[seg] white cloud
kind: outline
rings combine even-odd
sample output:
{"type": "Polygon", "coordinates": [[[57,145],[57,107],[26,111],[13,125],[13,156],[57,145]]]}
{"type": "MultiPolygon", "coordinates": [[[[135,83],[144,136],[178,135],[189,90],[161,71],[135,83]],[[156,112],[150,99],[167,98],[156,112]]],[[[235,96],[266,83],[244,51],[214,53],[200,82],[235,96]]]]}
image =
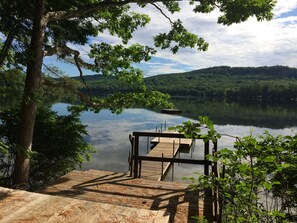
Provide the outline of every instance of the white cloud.
{"type": "Polygon", "coordinates": [[[274,13],[275,17],[278,17],[285,13],[290,12],[294,10],[296,10],[297,6],[297,2],[293,0],[279,0],[276,5],[275,10],[274,8],[274,13]]]}
{"type": "Polygon", "coordinates": [[[171,66],[161,65],[163,66],[154,67],[153,70],[148,70],[144,69],[144,76],[146,77],[158,74],[174,73],[178,73],[185,72],[185,70],[181,68],[179,69],[180,68],[175,68],[171,66]]]}
{"type": "MultiPolygon", "coordinates": [[[[179,54],[173,55],[167,51],[158,51],[157,57],[169,59],[178,63],[193,67],[201,68],[205,67],[222,65],[239,66],[253,66],[286,65],[296,67],[297,61],[294,59],[297,51],[297,15],[286,17],[277,17],[271,21],[258,22],[255,18],[251,18],[246,22],[229,26],[223,26],[216,23],[218,13],[216,12],[211,14],[205,15],[191,13],[188,6],[184,6],[185,11],[180,16],[183,20],[186,27],[193,32],[198,33],[210,43],[208,52],[198,52],[194,50],[184,49],[179,54]]],[[[297,9],[297,3],[288,2],[283,0],[278,2],[277,6],[274,13],[279,16],[287,12],[291,12],[297,9]]],[[[147,33],[154,33],[155,22],[153,27],[149,26],[147,33]]],[[[160,21],[158,31],[162,29],[165,24],[160,21]]],[[[161,20],[160,16],[154,14],[154,19],[159,21],[161,20]]],[[[146,40],[140,35],[139,41],[146,40]]]]}

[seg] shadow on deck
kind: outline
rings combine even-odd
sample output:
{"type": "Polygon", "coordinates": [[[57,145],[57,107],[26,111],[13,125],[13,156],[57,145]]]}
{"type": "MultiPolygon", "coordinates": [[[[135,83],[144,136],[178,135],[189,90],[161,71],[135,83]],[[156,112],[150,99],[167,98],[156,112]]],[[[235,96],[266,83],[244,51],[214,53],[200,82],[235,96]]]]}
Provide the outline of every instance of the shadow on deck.
{"type": "Polygon", "coordinates": [[[142,179],[134,179],[129,177],[125,174],[94,170],[84,171],[73,171],[57,180],[54,184],[38,192],[48,194],[74,198],[83,200],[92,201],[142,209],[157,210],[167,211],[170,215],[170,219],[169,222],[196,222],[191,216],[203,216],[207,219],[212,220],[212,204],[210,200],[208,201],[203,198],[202,194],[187,188],[187,184],[176,182],[161,182],[142,179]]]}

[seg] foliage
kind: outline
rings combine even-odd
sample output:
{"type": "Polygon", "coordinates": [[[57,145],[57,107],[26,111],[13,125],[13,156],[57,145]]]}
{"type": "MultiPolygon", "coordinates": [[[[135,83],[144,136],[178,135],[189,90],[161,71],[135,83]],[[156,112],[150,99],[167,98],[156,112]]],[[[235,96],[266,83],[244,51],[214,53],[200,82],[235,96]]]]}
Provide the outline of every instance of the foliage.
{"type": "Polygon", "coordinates": [[[16,69],[9,69],[11,70],[4,71],[0,71],[0,93],[2,97],[6,95],[16,95],[21,96],[23,91],[25,79],[25,75],[20,71],[16,69]]]}
{"type": "MultiPolygon", "coordinates": [[[[79,113],[73,112],[66,116],[59,116],[57,113],[45,108],[40,108],[37,115],[35,129],[35,133],[33,141],[33,149],[34,153],[31,156],[30,179],[30,185],[32,190],[43,185],[47,184],[53,180],[80,166],[84,160],[89,160],[91,155],[94,151],[91,146],[84,141],[84,135],[87,135],[86,126],[82,125],[79,118],[79,113]]],[[[4,145],[6,149],[6,153],[1,153],[1,168],[0,173],[7,173],[4,175],[0,176],[0,179],[9,177],[12,170],[12,165],[15,153],[18,151],[16,144],[19,125],[19,109],[12,109],[9,111],[0,113],[0,119],[2,123],[0,126],[0,133],[1,145],[4,145]],[[8,150],[6,145],[10,145],[8,150]],[[8,169],[11,171],[4,171],[8,169]]]]}
{"type": "Polygon", "coordinates": [[[131,67],[131,63],[139,63],[142,61],[147,61],[151,59],[150,55],[155,53],[154,49],[146,46],[142,46],[139,44],[134,44],[126,48],[121,45],[117,45],[113,46],[105,43],[98,44],[92,45],[92,48],[90,52],[90,57],[95,58],[96,68],[94,68],[95,71],[100,73],[104,76],[110,76],[115,75],[118,79],[127,81],[129,83],[133,83],[142,82],[143,78],[141,70],[131,67]]]}
{"type": "MultiPolygon", "coordinates": [[[[297,178],[295,173],[297,166],[297,134],[294,136],[273,136],[266,131],[262,136],[255,137],[251,134],[241,139],[237,138],[233,148],[230,149],[226,148],[219,151],[215,155],[210,155],[206,158],[211,161],[220,163],[223,167],[222,172],[218,175],[213,173],[209,176],[200,175],[196,178],[191,176],[192,183],[191,186],[196,189],[204,190],[210,188],[219,192],[219,197],[217,201],[221,204],[222,210],[222,222],[232,222],[236,223],[241,222],[286,222],[297,221],[297,202],[297,178]]],[[[177,128],[185,132],[193,126],[197,126],[197,123],[185,123],[187,124],[177,128]]],[[[209,132],[208,136],[210,140],[217,140],[215,129],[214,132],[209,132]]],[[[200,130],[194,132],[199,134],[200,130]]]]}
{"type": "MultiPolygon", "coordinates": [[[[42,86],[37,94],[37,101],[43,105],[48,104],[54,101],[60,101],[65,100],[73,102],[73,101],[78,100],[76,96],[77,95],[73,95],[73,91],[78,91],[76,90],[83,85],[79,81],[70,78],[66,76],[62,76],[59,78],[53,78],[48,75],[48,72],[42,75],[44,79],[43,82],[47,82],[47,84],[42,86]],[[63,88],[59,87],[63,84],[63,88]]],[[[11,69],[0,72],[0,94],[1,102],[5,102],[5,99],[12,100],[7,102],[11,108],[15,105],[19,104],[22,98],[24,89],[25,79],[25,74],[17,69],[11,69]]],[[[5,105],[0,108],[3,112],[3,108],[10,107],[5,105]]],[[[50,68],[57,72],[59,72],[54,68],[50,68]]]]}
{"type": "Polygon", "coordinates": [[[219,98],[248,99],[256,98],[269,99],[295,99],[297,94],[297,69],[281,66],[274,66],[270,67],[216,67],[198,70],[184,73],[160,75],[144,79],[148,89],[152,88],[171,95],[172,96],[208,97],[219,98]]]}
{"type": "Polygon", "coordinates": [[[206,116],[199,116],[199,121],[198,123],[194,123],[190,121],[184,122],[183,121],[182,125],[178,125],[174,127],[169,127],[169,130],[174,130],[179,132],[180,133],[184,133],[185,137],[190,138],[200,138],[204,140],[205,142],[210,140],[214,142],[214,143],[218,142],[216,141],[221,138],[221,135],[217,133],[214,129],[214,126],[212,121],[206,116]],[[207,130],[207,132],[202,133],[202,129],[207,130]]]}
{"type": "MultiPolygon", "coordinates": [[[[183,73],[171,74],[164,74],[145,78],[144,83],[148,90],[156,90],[175,96],[179,96],[207,98],[254,99],[295,99],[297,94],[297,69],[281,66],[273,66],[271,67],[215,67],[183,73]]],[[[111,94],[118,91],[125,92],[137,91],[137,85],[126,84],[112,77],[108,78],[98,75],[85,76],[88,85],[94,94],[111,94]]],[[[83,87],[81,91],[86,92],[87,88],[83,87]]]]}
{"type": "Polygon", "coordinates": [[[9,150],[9,146],[4,143],[0,141],[0,154],[5,155],[7,154],[9,150]]]}
{"type": "Polygon", "coordinates": [[[137,107],[138,106],[149,108],[164,107],[171,108],[174,106],[169,101],[169,95],[163,94],[157,91],[148,91],[150,92],[138,93],[116,93],[112,95],[106,97],[98,98],[93,98],[93,103],[91,106],[85,105],[75,105],[71,106],[71,110],[79,112],[86,110],[92,111],[96,113],[100,112],[103,109],[110,109],[113,113],[120,114],[123,110],[123,108],[137,107]]]}

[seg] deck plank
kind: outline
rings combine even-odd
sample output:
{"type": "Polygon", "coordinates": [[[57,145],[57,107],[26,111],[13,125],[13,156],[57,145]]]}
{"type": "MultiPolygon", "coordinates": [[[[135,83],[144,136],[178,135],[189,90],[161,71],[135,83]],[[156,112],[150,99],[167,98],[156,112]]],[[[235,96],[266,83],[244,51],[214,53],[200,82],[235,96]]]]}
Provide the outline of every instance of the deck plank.
{"type": "MultiPolygon", "coordinates": [[[[121,222],[125,222],[127,218],[143,219],[145,215],[150,220],[162,213],[148,213],[143,210],[149,210],[162,211],[170,214],[169,222],[179,223],[190,222],[196,222],[190,217],[195,215],[200,216],[206,215],[210,219],[212,214],[211,201],[206,201],[200,197],[201,194],[188,188],[186,183],[178,182],[173,182],[155,181],[143,179],[136,179],[130,178],[125,175],[106,171],[92,170],[83,172],[77,171],[68,174],[61,178],[54,184],[40,191],[42,193],[63,196],[90,201],[123,206],[122,212],[126,212],[125,216],[118,216],[121,222]],[[135,213],[125,210],[126,207],[139,209],[142,211],[135,213]]],[[[154,218],[154,222],[162,222],[162,217],[158,220],[154,218]]]]}
{"type": "Polygon", "coordinates": [[[146,209],[142,210],[136,207],[132,207],[95,202],[90,199],[88,200],[76,199],[65,197],[42,194],[18,190],[13,190],[0,187],[1,200],[0,201],[0,223],[16,223],[31,222],[29,223],[45,222],[49,223],[53,222],[73,222],[80,223],[91,222],[89,223],[98,222],[149,222],[151,223],[161,221],[169,222],[169,217],[163,210],[148,210],[146,209]]]}

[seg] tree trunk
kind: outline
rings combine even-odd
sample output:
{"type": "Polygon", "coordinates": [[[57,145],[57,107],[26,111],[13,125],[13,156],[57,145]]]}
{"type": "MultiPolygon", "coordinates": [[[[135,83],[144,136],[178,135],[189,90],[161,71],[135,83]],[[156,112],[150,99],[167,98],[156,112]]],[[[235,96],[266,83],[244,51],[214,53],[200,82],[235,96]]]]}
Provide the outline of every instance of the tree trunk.
{"type": "Polygon", "coordinates": [[[37,110],[36,97],[40,88],[41,76],[41,71],[43,59],[43,50],[44,34],[46,25],[46,21],[44,18],[45,4],[45,0],[35,0],[34,2],[35,8],[32,33],[27,66],[25,86],[22,106],[21,117],[21,124],[19,133],[18,144],[21,148],[18,152],[16,158],[12,177],[14,186],[21,189],[29,189],[29,181],[30,159],[28,155],[31,151],[32,147],[33,135],[36,113],[37,110]]]}

